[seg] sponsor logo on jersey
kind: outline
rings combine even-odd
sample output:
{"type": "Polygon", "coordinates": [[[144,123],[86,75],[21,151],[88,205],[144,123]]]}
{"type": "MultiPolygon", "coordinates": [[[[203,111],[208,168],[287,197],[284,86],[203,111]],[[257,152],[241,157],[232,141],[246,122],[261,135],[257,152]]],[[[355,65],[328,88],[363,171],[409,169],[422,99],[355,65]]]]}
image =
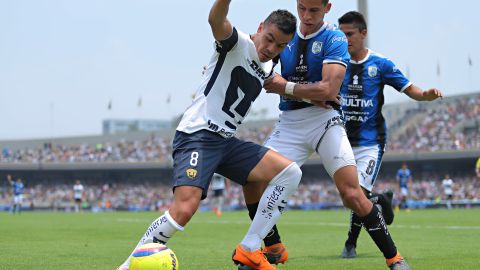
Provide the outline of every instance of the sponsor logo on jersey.
{"type": "Polygon", "coordinates": [[[296,67],[296,72],[299,73],[304,73],[308,71],[308,69],[307,65],[304,64],[304,55],[302,54],[301,53],[300,58],[298,65],[296,67]]]}
{"type": "Polygon", "coordinates": [[[223,128],[221,128],[216,124],[214,123],[210,120],[207,121],[208,126],[208,130],[209,129],[214,132],[217,133],[222,136],[226,138],[230,138],[233,137],[234,133],[234,132],[227,131],[223,128]]]}
{"type": "Polygon", "coordinates": [[[332,43],[332,44],[336,42],[348,42],[347,38],[344,36],[335,36],[334,38],[333,36],[332,43]]]}
{"type": "Polygon", "coordinates": [[[192,168],[190,168],[186,170],[186,172],[187,176],[191,179],[194,179],[195,178],[197,174],[197,170],[192,168]]]}
{"type": "Polygon", "coordinates": [[[357,107],[363,107],[361,108],[369,107],[373,107],[373,101],[372,99],[368,99],[352,98],[346,98],[342,99],[342,106],[357,107]]]}
{"type": "Polygon", "coordinates": [[[378,72],[378,68],[375,66],[369,66],[368,69],[368,75],[371,77],[373,77],[377,76],[378,72]]]}
{"type": "Polygon", "coordinates": [[[323,42],[315,41],[314,42],[312,45],[312,53],[315,54],[319,54],[321,51],[323,46],[323,42]]]}
{"type": "Polygon", "coordinates": [[[292,47],[295,43],[296,42],[291,42],[293,43],[287,44],[287,46],[289,50],[290,52],[292,48],[292,47]]]}
{"type": "Polygon", "coordinates": [[[269,75],[270,74],[266,74],[260,66],[253,60],[248,60],[249,64],[250,67],[254,70],[255,74],[263,80],[265,80],[269,75]]]}

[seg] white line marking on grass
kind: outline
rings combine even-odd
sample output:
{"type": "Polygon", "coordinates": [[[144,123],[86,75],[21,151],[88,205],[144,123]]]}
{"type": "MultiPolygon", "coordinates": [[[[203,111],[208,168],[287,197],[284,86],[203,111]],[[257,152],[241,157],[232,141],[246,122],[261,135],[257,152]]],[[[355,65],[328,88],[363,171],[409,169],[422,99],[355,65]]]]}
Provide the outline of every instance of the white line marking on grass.
{"type": "MultiPolygon", "coordinates": [[[[394,224],[388,227],[394,228],[405,229],[421,229],[419,230],[428,229],[437,229],[458,230],[480,230],[480,226],[444,226],[422,225],[398,225],[394,224]]],[[[347,223],[323,222],[288,222],[282,221],[281,224],[284,225],[308,225],[317,226],[338,227],[348,227],[347,223]]],[[[238,221],[218,220],[216,221],[195,221],[198,223],[219,224],[251,224],[247,221],[238,221]]]]}

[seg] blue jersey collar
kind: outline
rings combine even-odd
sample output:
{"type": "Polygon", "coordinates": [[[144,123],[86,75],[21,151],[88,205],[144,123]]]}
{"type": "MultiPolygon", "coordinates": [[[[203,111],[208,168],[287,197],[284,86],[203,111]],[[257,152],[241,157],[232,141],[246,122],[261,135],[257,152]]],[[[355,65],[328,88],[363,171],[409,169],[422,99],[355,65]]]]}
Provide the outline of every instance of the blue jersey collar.
{"type": "Polygon", "coordinates": [[[329,24],[328,22],[324,22],[320,29],[318,30],[314,33],[310,34],[306,36],[303,35],[300,30],[300,25],[297,29],[297,35],[301,38],[305,40],[310,39],[314,37],[320,33],[324,30],[326,29],[329,24]]]}

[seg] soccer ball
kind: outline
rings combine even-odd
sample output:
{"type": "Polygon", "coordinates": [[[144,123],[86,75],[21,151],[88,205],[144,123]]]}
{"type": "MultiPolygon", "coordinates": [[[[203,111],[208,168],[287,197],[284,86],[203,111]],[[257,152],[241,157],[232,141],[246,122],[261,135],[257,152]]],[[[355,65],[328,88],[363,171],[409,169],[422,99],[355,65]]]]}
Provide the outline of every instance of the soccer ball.
{"type": "Polygon", "coordinates": [[[178,260],[174,252],[164,245],[155,243],[150,243],[141,246],[134,251],[131,258],[130,263],[129,270],[178,270],[179,268],[178,260]]]}

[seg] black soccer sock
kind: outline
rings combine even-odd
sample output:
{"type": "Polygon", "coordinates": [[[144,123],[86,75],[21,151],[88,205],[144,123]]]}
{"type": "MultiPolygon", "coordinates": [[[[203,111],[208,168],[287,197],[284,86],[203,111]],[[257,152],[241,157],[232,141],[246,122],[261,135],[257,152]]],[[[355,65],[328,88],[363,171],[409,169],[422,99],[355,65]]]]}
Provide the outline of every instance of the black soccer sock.
{"type": "Polygon", "coordinates": [[[356,247],[358,238],[362,228],[361,218],[356,214],[352,211],[351,213],[350,224],[350,228],[348,233],[348,237],[345,243],[345,245],[352,245],[356,247]]]}
{"type": "Polygon", "coordinates": [[[370,201],[375,204],[380,204],[382,207],[383,208],[386,203],[384,196],[382,194],[374,193],[369,193],[368,196],[367,196],[370,201]]]}
{"type": "MultiPolygon", "coordinates": [[[[274,244],[281,243],[280,236],[277,228],[275,224],[270,232],[267,235],[264,240],[265,246],[270,246],[274,244]]],[[[248,204],[246,205],[249,213],[249,217],[250,217],[252,221],[254,218],[259,205],[258,201],[257,203],[252,204],[248,204]]]]}
{"type": "Polygon", "coordinates": [[[372,211],[368,215],[362,218],[364,226],[377,246],[381,251],[386,259],[393,258],[397,253],[397,249],[394,243],[388,230],[383,217],[381,213],[377,207],[373,204],[372,211]]]}

